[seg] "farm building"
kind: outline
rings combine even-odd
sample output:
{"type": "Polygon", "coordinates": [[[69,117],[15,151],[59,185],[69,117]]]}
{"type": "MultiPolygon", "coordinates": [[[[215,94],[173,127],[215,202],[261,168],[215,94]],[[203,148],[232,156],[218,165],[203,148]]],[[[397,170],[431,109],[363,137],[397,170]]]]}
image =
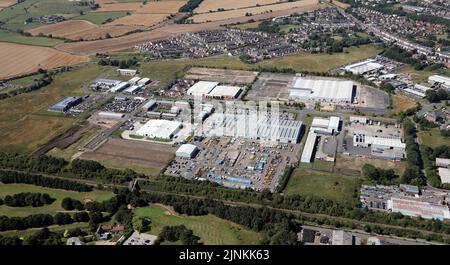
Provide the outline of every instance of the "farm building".
{"type": "Polygon", "coordinates": [[[147,123],[137,130],[136,134],[142,136],[143,136],[151,138],[172,139],[177,132],[183,127],[181,122],[176,121],[162,120],[149,120],[147,123]]]}
{"type": "Polygon", "coordinates": [[[332,117],[326,118],[321,118],[315,117],[312,122],[310,130],[316,133],[333,134],[339,131],[340,119],[339,117],[333,116],[332,117]]]}
{"type": "Polygon", "coordinates": [[[352,81],[346,81],[331,79],[323,79],[303,77],[298,77],[295,81],[294,85],[290,90],[289,98],[293,100],[298,99],[323,101],[343,103],[351,103],[353,99],[355,93],[356,87],[352,81]]]}
{"type": "Polygon", "coordinates": [[[223,100],[224,99],[235,99],[238,97],[242,90],[240,87],[232,86],[216,86],[214,89],[207,94],[206,95],[207,98],[219,99],[223,100]]]}
{"type": "Polygon", "coordinates": [[[305,143],[301,157],[301,162],[304,163],[309,163],[311,162],[314,151],[315,145],[316,145],[317,135],[315,132],[311,131],[310,131],[308,135],[307,139],[305,143]]]}
{"type": "Polygon", "coordinates": [[[117,70],[120,75],[131,76],[135,76],[137,74],[137,70],[127,69],[119,69],[117,70]]]}
{"type": "Polygon", "coordinates": [[[77,105],[81,103],[82,102],[82,98],[80,97],[67,97],[53,105],[48,108],[49,111],[58,112],[64,112],[77,105]]]}
{"type": "Polygon", "coordinates": [[[207,94],[213,90],[219,83],[218,82],[200,81],[196,83],[193,86],[188,89],[187,94],[191,96],[203,96],[207,94]]]}
{"type": "Polygon", "coordinates": [[[448,206],[441,205],[433,203],[411,199],[403,198],[397,198],[393,197],[387,201],[387,208],[393,212],[397,212],[407,216],[413,216],[417,217],[419,216],[426,219],[437,219],[439,220],[450,219],[450,212],[448,206]]]}
{"type": "Polygon", "coordinates": [[[187,158],[189,159],[194,157],[198,151],[198,150],[197,146],[190,144],[182,144],[176,152],[176,156],[179,157],[183,158],[187,158]]]}
{"type": "Polygon", "coordinates": [[[347,65],[344,69],[349,72],[354,73],[352,74],[359,75],[364,74],[380,70],[384,67],[382,64],[376,63],[376,60],[372,59],[367,60],[349,65],[347,65]]]}
{"type": "Polygon", "coordinates": [[[439,84],[443,87],[449,89],[450,89],[450,77],[441,76],[437,75],[433,75],[428,78],[428,82],[432,85],[439,84]]]}
{"type": "Polygon", "coordinates": [[[441,181],[443,184],[446,183],[450,183],[450,169],[448,168],[439,167],[438,169],[439,175],[441,179],[441,181]]]}

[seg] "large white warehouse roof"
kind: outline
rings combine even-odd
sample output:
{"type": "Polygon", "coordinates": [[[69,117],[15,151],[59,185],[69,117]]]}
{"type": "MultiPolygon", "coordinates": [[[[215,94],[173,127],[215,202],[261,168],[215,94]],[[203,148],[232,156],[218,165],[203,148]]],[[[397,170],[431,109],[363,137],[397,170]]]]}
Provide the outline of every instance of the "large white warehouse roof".
{"type": "Polygon", "coordinates": [[[203,96],[207,94],[213,90],[219,83],[218,82],[200,81],[198,82],[188,89],[187,93],[188,95],[197,96],[203,96]]]}
{"type": "Polygon", "coordinates": [[[307,139],[305,143],[301,157],[301,162],[306,163],[310,163],[312,158],[313,151],[316,143],[317,134],[315,132],[311,131],[310,131],[308,135],[307,139]]]}
{"type": "Polygon", "coordinates": [[[220,98],[237,98],[237,97],[241,91],[241,89],[240,87],[232,86],[216,86],[214,89],[207,94],[207,97],[220,98]]]}
{"type": "Polygon", "coordinates": [[[384,67],[382,64],[376,63],[374,59],[370,59],[365,61],[349,65],[345,67],[345,70],[357,75],[362,74],[363,74],[376,70],[380,69],[384,67]]]}
{"type": "Polygon", "coordinates": [[[146,124],[139,128],[136,134],[142,136],[153,138],[171,139],[179,130],[182,126],[182,123],[177,121],[161,120],[149,120],[146,124]]]}
{"type": "Polygon", "coordinates": [[[428,79],[430,83],[440,83],[450,87],[450,77],[441,76],[437,75],[433,75],[428,78],[428,79]]]}
{"type": "Polygon", "coordinates": [[[197,150],[197,146],[190,144],[184,144],[179,147],[179,148],[176,152],[176,156],[179,157],[188,158],[192,158],[196,152],[197,150]]]}
{"type": "Polygon", "coordinates": [[[323,100],[337,102],[343,102],[341,101],[351,102],[353,95],[353,88],[354,84],[352,81],[346,80],[345,81],[341,80],[321,79],[304,77],[300,77],[295,80],[294,86],[290,91],[290,99],[300,99],[323,100]]]}

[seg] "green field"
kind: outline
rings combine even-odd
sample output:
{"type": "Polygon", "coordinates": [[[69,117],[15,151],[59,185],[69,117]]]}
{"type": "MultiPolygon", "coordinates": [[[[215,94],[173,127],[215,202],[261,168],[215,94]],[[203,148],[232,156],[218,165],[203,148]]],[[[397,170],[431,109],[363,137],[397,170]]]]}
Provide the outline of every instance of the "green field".
{"type": "Polygon", "coordinates": [[[23,192],[40,193],[48,193],[51,197],[57,199],[52,204],[39,207],[9,207],[5,205],[0,206],[0,215],[13,216],[27,216],[33,214],[43,213],[52,215],[59,211],[65,210],[61,206],[61,202],[63,198],[68,197],[79,200],[83,202],[87,200],[102,201],[107,200],[113,197],[113,192],[96,190],[89,192],[82,192],[70,191],[59,189],[55,189],[31,185],[25,184],[0,184],[0,197],[3,198],[7,195],[11,195],[23,192]]]}
{"type": "Polygon", "coordinates": [[[46,87],[30,93],[22,94],[0,101],[0,135],[0,150],[8,152],[30,152],[36,149],[40,145],[45,143],[57,135],[67,130],[75,121],[75,119],[42,114],[52,104],[65,96],[83,93],[81,87],[85,82],[89,82],[105,72],[109,71],[112,67],[102,67],[92,64],[84,64],[79,66],[74,67],[74,70],[56,75],[52,84],[46,87]]]}
{"type": "Polygon", "coordinates": [[[420,144],[421,144],[434,148],[443,145],[450,146],[450,137],[445,137],[440,134],[440,132],[439,128],[433,128],[427,131],[421,131],[418,133],[420,144]]]}
{"type": "Polygon", "coordinates": [[[285,190],[285,195],[290,195],[299,194],[305,196],[311,195],[341,202],[351,202],[353,197],[354,191],[357,187],[357,182],[356,178],[338,175],[332,173],[322,172],[306,169],[297,169],[292,175],[285,190]]]}
{"type": "Polygon", "coordinates": [[[416,70],[412,67],[408,66],[403,68],[398,72],[403,73],[407,73],[411,75],[413,81],[419,83],[423,84],[428,85],[428,77],[432,75],[440,75],[449,76],[450,78],[450,69],[442,69],[431,71],[425,69],[420,71],[416,70]]]}
{"type": "MultiPolygon", "coordinates": [[[[68,230],[76,228],[85,229],[89,227],[89,223],[72,223],[74,224],[63,225],[59,226],[59,225],[48,226],[49,230],[53,232],[63,232],[66,230],[68,230]]],[[[25,237],[29,236],[33,234],[37,231],[41,229],[42,228],[29,228],[31,229],[20,230],[16,230],[0,232],[0,235],[4,236],[8,236],[13,237],[11,236],[25,237]]]]}
{"type": "Polygon", "coordinates": [[[103,24],[111,20],[111,21],[127,15],[127,11],[114,11],[112,12],[92,12],[82,15],[72,18],[75,20],[86,20],[91,22],[95,24],[103,24]]]}
{"type": "Polygon", "coordinates": [[[257,244],[261,239],[261,235],[253,231],[246,229],[239,225],[219,218],[213,215],[199,216],[171,215],[165,213],[165,210],[158,206],[153,205],[148,207],[134,209],[134,217],[148,217],[151,221],[151,227],[150,234],[158,235],[164,226],[173,226],[182,224],[193,231],[193,233],[201,238],[200,241],[208,245],[227,244],[257,244]]]}
{"type": "Polygon", "coordinates": [[[51,47],[64,42],[63,40],[55,39],[44,37],[25,36],[18,34],[20,33],[11,32],[4,30],[0,30],[0,42],[7,42],[20,44],[31,45],[42,46],[51,47]]]}
{"type": "Polygon", "coordinates": [[[80,15],[80,11],[86,13],[91,11],[90,7],[82,5],[78,1],[58,0],[27,0],[12,6],[4,9],[0,11],[0,21],[6,23],[2,26],[12,30],[19,30],[17,29],[25,30],[34,27],[40,26],[41,24],[35,22],[27,24],[24,22],[29,18],[50,15],[61,15],[68,19],[80,15]]]}

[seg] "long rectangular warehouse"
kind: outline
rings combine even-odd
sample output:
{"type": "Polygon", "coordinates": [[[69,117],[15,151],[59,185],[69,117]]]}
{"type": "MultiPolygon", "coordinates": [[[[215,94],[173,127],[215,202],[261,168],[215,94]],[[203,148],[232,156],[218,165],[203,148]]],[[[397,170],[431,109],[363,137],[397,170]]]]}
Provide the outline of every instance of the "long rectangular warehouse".
{"type": "Polygon", "coordinates": [[[303,150],[301,158],[301,162],[304,163],[311,163],[313,153],[316,143],[317,135],[315,132],[311,131],[310,131],[308,135],[307,139],[303,148],[303,150]]]}
{"type": "Polygon", "coordinates": [[[209,93],[219,84],[218,82],[200,81],[196,83],[193,86],[188,89],[187,94],[193,96],[203,96],[209,93]]]}
{"type": "Polygon", "coordinates": [[[352,102],[356,87],[352,81],[346,80],[324,79],[305,77],[298,77],[295,81],[294,85],[290,90],[289,98],[295,100],[295,99],[312,100],[317,100],[342,103],[350,103],[352,102]]]}
{"type": "Polygon", "coordinates": [[[270,117],[262,116],[255,117],[244,115],[231,115],[220,113],[216,113],[206,120],[204,126],[204,132],[212,136],[221,136],[238,137],[247,139],[262,140],[271,142],[290,143],[298,143],[302,130],[302,122],[300,121],[284,119],[271,119],[270,117]]]}

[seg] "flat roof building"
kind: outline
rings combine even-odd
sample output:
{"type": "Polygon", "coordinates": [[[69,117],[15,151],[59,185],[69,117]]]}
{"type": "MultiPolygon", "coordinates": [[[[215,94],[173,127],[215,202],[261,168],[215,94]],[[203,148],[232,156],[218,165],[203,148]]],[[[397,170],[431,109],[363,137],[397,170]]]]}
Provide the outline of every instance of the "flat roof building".
{"type": "Polygon", "coordinates": [[[340,119],[340,118],[336,116],[334,116],[327,118],[323,118],[315,117],[312,122],[310,130],[315,132],[318,133],[333,134],[339,131],[340,119]]]}
{"type": "Polygon", "coordinates": [[[248,115],[234,115],[230,114],[216,113],[206,120],[203,126],[204,133],[213,136],[221,136],[238,137],[248,139],[259,140],[271,142],[290,143],[298,143],[302,130],[302,122],[300,121],[285,119],[276,119],[269,116],[271,115],[258,115],[252,116],[252,114],[248,115]]]}
{"type": "Polygon", "coordinates": [[[310,131],[307,137],[307,139],[303,148],[303,151],[301,157],[301,162],[304,163],[311,163],[312,159],[312,157],[316,143],[317,135],[315,132],[311,131],[310,131]]]}
{"type": "Polygon", "coordinates": [[[357,75],[365,74],[370,72],[377,71],[385,67],[381,64],[375,62],[377,61],[373,59],[369,59],[367,60],[349,65],[348,65],[344,68],[345,70],[354,74],[357,75]]]}
{"type": "Polygon", "coordinates": [[[137,74],[137,70],[127,69],[119,69],[117,70],[120,75],[133,76],[137,74]]]}
{"type": "Polygon", "coordinates": [[[449,167],[450,165],[450,159],[442,158],[436,158],[436,166],[439,167],[449,167]]]}
{"type": "Polygon", "coordinates": [[[132,78],[127,82],[131,85],[136,85],[141,79],[141,78],[137,76],[132,78]]]}
{"type": "Polygon", "coordinates": [[[127,82],[122,82],[118,84],[110,89],[110,92],[115,93],[120,92],[127,88],[129,85],[129,83],[127,82]]]}
{"type": "Polygon", "coordinates": [[[176,121],[162,120],[150,120],[137,130],[136,134],[142,136],[152,138],[168,139],[172,139],[177,132],[183,127],[181,122],[176,121]]]}
{"type": "Polygon", "coordinates": [[[443,184],[448,183],[450,183],[450,169],[448,168],[439,167],[438,169],[439,175],[441,179],[441,183],[443,184]]]}
{"type": "Polygon", "coordinates": [[[219,83],[218,82],[200,81],[196,83],[187,90],[187,94],[191,96],[204,96],[211,92],[219,83]]]}
{"type": "Polygon", "coordinates": [[[428,82],[433,85],[435,84],[439,84],[446,88],[450,88],[450,77],[448,77],[437,75],[433,75],[428,78],[428,82]]]}
{"type": "Polygon", "coordinates": [[[182,144],[176,152],[176,156],[179,157],[183,158],[187,158],[189,159],[194,157],[198,151],[198,150],[197,146],[190,144],[182,144]]]}
{"type": "Polygon", "coordinates": [[[81,103],[82,101],[82,97],[67,97],[65,98],[53,105],[48,108],[49,111],[58,112],[64,112],[77,105],[81,103]]]}
{"type": "Polygon", "coordinates": [[[443,205],[433,204],[428,202],[411,199],[401,198],[392,197],[388,202],[388,209],[393,212],[397,212],[407,216],[420,217],[427,219],[437,219],[439,220],[450,219],[450,212],[448,206],[443,205]]]}
{"type": "Polygon", "coordinates": [[[125,245],[153,245],[157,239],[157,236],[143,233],[139,233],[138,231],[134,231],[132,235],[122,244],[125,245]]]}
{"type": "Polygon", "coordinates": [[[235,99],[238,97],[242,90],[240,87],[232,86],[217,86],[215,87],[214,87],[212,91],[211,91],[207,94],[206,95],[207,98],[219,99],[223,100],[224,99],[235,99]]]}
{"type": "Polygon", "coordinates": [[[297,99],[310,100],[314,100],[334,102],[340,102],[351,103],[354,95],[355,87],[353,81],[346,80],[324,79],[315,78],[307,77],[298,77],[295,81],[294,85],[290,90],[289,98],[293,100],[297,99]]]}

